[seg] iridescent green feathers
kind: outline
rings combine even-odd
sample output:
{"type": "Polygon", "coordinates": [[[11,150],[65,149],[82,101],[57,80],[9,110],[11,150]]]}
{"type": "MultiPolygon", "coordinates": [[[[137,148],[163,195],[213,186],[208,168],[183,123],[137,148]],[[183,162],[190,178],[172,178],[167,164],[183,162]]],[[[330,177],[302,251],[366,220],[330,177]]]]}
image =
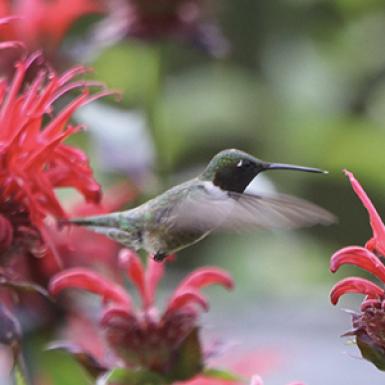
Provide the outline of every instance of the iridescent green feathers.
{"type": "Polygon", "coordinates": [[[318,206],[301,199],[285,195],[253,195],[244,193],[247,186],[260,172],[273,169],[285,169],[309,172],[324,173],[323,170],[292,165],[264,162],[242,151],[232,149],[222,151],[213,157],[204,171],[197,177],[174,187],[138,207],[126,211],[93,217],[73,219],[71,223],[84,226],[94,231],[104,234],[128,247],[135,249],[144,249],[154,255],[157,260],[197,242],[215,230],[249,230],[255,228],[289,228],[313,225],[318,223],[327,224],[334,221],[334,216],[318,206]]]}

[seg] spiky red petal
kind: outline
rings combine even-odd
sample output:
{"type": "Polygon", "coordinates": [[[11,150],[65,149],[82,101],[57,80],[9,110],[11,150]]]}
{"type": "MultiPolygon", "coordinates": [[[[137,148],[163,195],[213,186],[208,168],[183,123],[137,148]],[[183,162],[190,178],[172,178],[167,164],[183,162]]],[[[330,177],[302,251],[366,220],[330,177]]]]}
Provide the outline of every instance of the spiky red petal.
{"type": "Polygon", "coordinates": [[[148,302],[150,306],[154,304],[155,300],[155,296],[157,287],[164,274],[165,264],[163,263],[156,262],[153,258],[149,257],[147,261],[147,268],[145,274],[147,289],[148,302]]]}
{"type": "Polygon", "coordinates": [[[103,327],[111,325],[111,322],[115,324],[118,322],[123,322],[127,324],[131,323],[132,325],[137,323],[137,320],[134,314],[126,309],[125,307],[117,306],[112,306],[105,310],[103,314],[100,322],[103,327]]]}
{"type": "Polygon", "coordinates": [[[137,289],[140,295],[142,301],[145,308],[149,305],[148,302],[146,283],[145,276],[145,271],[140,259],[136,253],[131,250],[127,249],[123,249],[119,254],[119,258],[120,264],[124,267],[126,271],[128,276],[137,289]]]}
{"type": "MultiPolygon", "coordinates": [[[[62,218],[66,215],[55,193],[56,188],[67,187],[77,189],[87,201],[97,203],[101,196],[101,188],[95,180],[86,155],[81,151],[63,143],[69,136],[79,131],[80,125],[73,126],[68,123],[75,110],[97,98],[112,93],[99,84],[100,92],[90,93],[89,87],[95,87],[95,82],[73,81],[74,77],[89,70],[78,65],[60,76],[47,67],[43,67],[28,85],[27,80],[27,73],[31,65],[41,60],[41,53],[37,52],[20,60],[16,65],[15,72],[11,81],[4,80],[0,81],[0,158],[1,162],[0,177],[1,192],[0,197],[0,211],[14,226],[14,233],[18,235],[21,220],[11,218],[17,212],[23,212],[23,228],[28,228],[37,235],[40,231],[40,241],[53,245],[48,240],[49,232],[45,231],[45,219],[49,216],[62,218]],[[67,92],[81,87],[81,93],[68,101],[62,108],[55,111],[53,103],[67,92]]],[[[22,236],[16,236],[16,241],[20,240],[22,236]]],[[[35,236],[36,242],[39,242],[39,236],[35,236]]]]}
{"type": "Polygon", "coordinates": [[[331,256],[330,266],[330,270],[335,273],[340,267],[341,265],[348,264],[352,264],[357,266],[371,273],[384,282],[385,282],[385,267],[380,259],[373,253],[365,248],[357,246],[350,246],[339,250],[331,256]]]}
{"type": "Polygon", "coordinates": [[[353,189],[359,198],[366,209],[369,215],[370,223],[373,233],[373,237],[369,245],[379,251],[383,255],[385,255],[385,228],[384,224],[382,220],[370,199],[360,184],[355,178],[353,174],[347,170],[344,170],[345,175],[348,177],[353,189]]]}
{"type": "Polygon", "coordinates": [[[130,297],[120,286],[89,270],[81,268],[73,268],[59,273],[52,278],[49,285],[49,292],[55,296],[65,289],[71,288],[82,289],[86,290],[99,295],[103,298],[104,301],[110,301],[124,306],[127,312],[132,310],[132,301],[130,297]]]}
{"type": "Polygon", "coordinates": [[[180,291],[174,295],[173,295],[166,308],[165,315],[179,310],[186,306],[194,304],[201,306],[204,310],[208,311],[208,303],[206,299],[196,290],[190,289],[186,289],[180,291]]]}
{"type": "Polygon", "coordinates": [[[209,285],[217,284],[222,286],[228,289],[232,289],[234,286],[234,282],[230,275],[225,271],[221,269],[214,267],[204,267],[196,270],[189,274],[179,285],[175,291],[184,290],[190,288],[198,290],[203,288],[209,285]]]}
{"type": "Polygon", "coordinates": [[[330,293],[330,297],[332,304],[336,305],[342,295],[349,293],[355,293],[364,294],[371,298],[380,298],[384,296],[384,290],[377,285],[370,281],[359,277],[350,277],[342,280],[335,284],[332,289],[330,293]]]}

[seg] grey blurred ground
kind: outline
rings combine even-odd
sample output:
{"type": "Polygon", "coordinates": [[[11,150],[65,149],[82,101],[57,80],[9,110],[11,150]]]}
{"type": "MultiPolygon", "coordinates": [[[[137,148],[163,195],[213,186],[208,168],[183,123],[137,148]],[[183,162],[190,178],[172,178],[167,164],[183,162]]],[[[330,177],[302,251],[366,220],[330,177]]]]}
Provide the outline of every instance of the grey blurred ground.
{"type": "MultiPolygon", "coordinates": [[[[350,327],[350,316],[339,308],[333,307],[328,301],[327,295],[310,295],[306,298],[296,299],[292,298],[262,302],[258,297],[239,300],[235,292],[233,297],[224,304],[214,305],[206,317],[204,323],[207,334],[232,342],[239,343],[242,350],[265,349],[269,351],[276,349],[278,354],[282,356],[283,362],[276,368],[263,375],[266,385],[284,385],[294,380],[301,380],[307,385],[375,385],[385,384],[385,374],[379,371],[371,364],[360,358],[358,350],[354,345],[349,344],[347,339],[339,336],[350,327]]],[[[358,309],[355,303],[352,308],[358,309]]]]}

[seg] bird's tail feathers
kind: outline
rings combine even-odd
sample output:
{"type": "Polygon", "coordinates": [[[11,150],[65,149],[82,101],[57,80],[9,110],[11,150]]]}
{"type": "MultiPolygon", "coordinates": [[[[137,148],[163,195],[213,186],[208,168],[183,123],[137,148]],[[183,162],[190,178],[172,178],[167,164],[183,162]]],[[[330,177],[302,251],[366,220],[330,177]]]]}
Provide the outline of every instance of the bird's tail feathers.
{"type": "Polygon", "coordinates": [[[80,218],[73,218],[62,220],[60,224],[63,225],[75,225],[87,227],[97,227],[118,228],[119,226],[118,213],[107,214],[80,218]]]}
{"type": "Polygon", "coordinates": [[[76,225],[84,227],[99,234],[103,234],[112,239],[119,242],[128,247],[132,247],[134,243],[135,239],[135,229],[127,225],[122,228],[121,217],[121,213],[112,213],[110,214],[100,215],[81,218],[75,218],[67,219],[60,225],[76,225]]]}

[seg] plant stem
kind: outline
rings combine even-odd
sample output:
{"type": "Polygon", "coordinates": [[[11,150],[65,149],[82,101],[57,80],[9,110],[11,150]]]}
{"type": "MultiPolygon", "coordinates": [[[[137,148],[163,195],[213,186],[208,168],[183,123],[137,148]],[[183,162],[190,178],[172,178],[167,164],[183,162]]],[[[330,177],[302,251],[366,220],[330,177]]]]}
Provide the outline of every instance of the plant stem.
{"type": "Polygon", "coordinates": [[[20,354],[15,363],[15,365],[13,371],[15,385],[30,385],[30,383],[28,379],[27,373],[25,365],[24,360],[21,354],[20,354]]]}

